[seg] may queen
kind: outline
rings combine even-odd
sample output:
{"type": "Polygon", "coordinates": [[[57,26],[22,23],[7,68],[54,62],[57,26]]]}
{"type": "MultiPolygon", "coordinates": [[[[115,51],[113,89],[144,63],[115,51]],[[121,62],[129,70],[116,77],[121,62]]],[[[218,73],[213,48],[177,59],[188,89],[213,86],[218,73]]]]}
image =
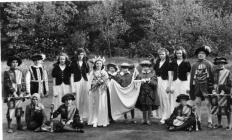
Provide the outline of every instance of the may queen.
{"type": "Polygon", "coordinates": [[[89,96],[90,100],[89,105],[89,117],[88,123],[89,125],[93,125],[93,127],[101,126],[105,127],[110,124],[109,123],[108,111],[107,90],[108,75],[106,71],[104,70],[104,66],[105,58],[98,57],[98,58],[95,57],[93,61],[94,61],[93,71],[90,74],[89,82],[91,87],[90,86],[89,96]]]}

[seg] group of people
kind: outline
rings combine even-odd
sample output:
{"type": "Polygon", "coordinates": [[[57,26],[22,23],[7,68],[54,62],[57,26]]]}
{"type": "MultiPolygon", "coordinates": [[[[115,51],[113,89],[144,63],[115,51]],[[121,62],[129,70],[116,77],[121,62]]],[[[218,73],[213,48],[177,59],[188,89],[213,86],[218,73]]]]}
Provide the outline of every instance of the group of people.
{"type": "Polygon", "coordinates": [[[44,55],[38,54],[31,58],[35,65],[30,66],[24,78],[22,71],[17,67],[21,65],[22,60],[15,56],[8,58],[7,65],[11,68],[4,73],[4,91],[8,108],[7,112],[8,132],[13,132],[12,125],[12,119],[16,116],[17,130],[24,130],[23,126],[21,122],[21,118],[24,113],[22,108],[22,104],[25,99],[30,98],[32,102],[26,107],[25,116],[27,129],[35,131],[46,131],[47,126],[57,132],[64,131],[84,132],[82,129],[85,123],[94,127],[102,126],[105,127],[114,122],[123,116],[127,120],[129,111],[131,115],[131,122],[136,124],[134,107],[138,109],[142,112],[142,124],[152,125],[151,116],[160,119],[160,123],[166,125],[169,131],[186,130],[190,131],[198,129],[201,130],[201,107],[202,101],[206,101],[207,108],[208,124],[208,128],[221,128],[222,124],[221,119],[223,114],[227,116],[227,130],[231,130],[231,90],[232,84],[231,72],[224,67],[227,63],[226,58],[218,57],[214,59],[214,65],[205,58],[212,52],[209,46],[201,46],[194,51],[198,59],[192,66],[186,58],[187,53],[183,47],[177,47],[174,52],[174,59],[169,59],[169,51],[163,47],[158,50],[158,60],[142,60],[137,66],[125,62],[118,66],[114,63],[110,63],[105,66],[105,57],[97,57],[90,59],[86,56],[85,49],[79,48],[76,53],[71,62],[66,52],[59,55],[52,71],[53,84],[52,101],[55,111],[50,113],[50,118],[56,118],[60,115],[59,121],[54,121],[48,120],[43,104],[39,101],[44,97],[48,96],[49,91],[48,82],[48,75],[43,65],[44,55]],[[218,123],[213,123],[212,117],[216,115],[218,119],[218,123]]]}

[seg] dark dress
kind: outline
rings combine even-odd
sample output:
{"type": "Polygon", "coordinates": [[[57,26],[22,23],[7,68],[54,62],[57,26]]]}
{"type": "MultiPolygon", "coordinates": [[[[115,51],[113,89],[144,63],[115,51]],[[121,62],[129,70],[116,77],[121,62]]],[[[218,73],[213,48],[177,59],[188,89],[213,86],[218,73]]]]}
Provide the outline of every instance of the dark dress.
{"type": "Polygon", "coordinates": [[[157,93],[157,79],[154,73],[152,72],[148,73],[142,73],[137,76],[136,80],[146,79],[150,79],[150,80],[146,82],[141,84],[139,96],[136,104],[136,108],[140,109],[142,111],[147,111],[156,110],[158,108],[159,104],[159,99],[157,93]]]}
{"type": "Polygon", "coordinates": [[[60,114],[61,116],[60,121],[56,123],[54,123],[54,127],[57,132],[63,131],[63,127],[66,126],[67,126],[71,127],[75,129],[76,128],[83,128],[83,124],[80,121],[79,112],[77,108],[73,105],[71,106],[69,110],[68,111],[68,107],[63,104],[53,113],[53,117],[55,118],[59,116],[60,114]],[[72,120],[74,121],[70,124],[66,124],[66,123],[71,120],[72,120]]]}
{"type": "Polygon", "coordinates": [[[30,130],[34,130],[39,127],[47,121],[47,118],[44,110],[44,106],[40,103],[36,106],[32,106],[34,105],[30,104],[26,106],[26,110],[25,119],[27,127],[30,130]]]}

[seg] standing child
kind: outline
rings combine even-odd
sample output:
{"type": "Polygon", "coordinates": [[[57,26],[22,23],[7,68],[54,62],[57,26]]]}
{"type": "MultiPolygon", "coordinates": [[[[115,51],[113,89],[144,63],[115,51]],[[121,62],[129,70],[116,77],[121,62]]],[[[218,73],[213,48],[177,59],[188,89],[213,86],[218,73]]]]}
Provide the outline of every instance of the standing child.
{"type": "Polygon", "coordinates": [[[61,118],[59,122],[54,124],[55,130],[57,132],[67,131],[72,132],[77,132],[84,133],[83,129],[82,131],[83,125],[80,121],[79,112],[75,105],[74,106],[72,102],[76,99],[75,98],[73,94],[69,93],[62,97],[62,102],[63,104],[59,106],[59,108],[53,113],[53,117],[55,118],[59,116],[60,114],[61,118]]]}
{"type": "MultiPolygon", "coordinates": [[[[130,83],[131,84],[133,76],[130,72],[129,69],[131,65],[127,63],[122,63],[120,67],[120,71],[116,76],[115,80],[123,87],[127,87],[130,83]]],[[[136,123],[136,121],[134,119],[135,113],[133,108],[131,111],[131,113],[132,123],[136,123]]],[[[127,113],[125,113],[124,116],[125,120],[127,120],[127,113]]]]}
{"type": "Polygon", "coordinates": [[[87,75],[90,71],[89,66],[88,64],[85,50],[83,48],[79,48],[77,51],[76,55],[72,61],[70,66],[71,68],[71,80],[72,92],[75,92],[76,94],[76,103],[78,110],[79,108],[80,118],[81,122],[83,122],[83,119],[87,119],[89,106],[88,108],[89,101],[88,90],[87,88],[88,84],[88,79],[87,75]]]}
{"type": "Polygon", "coordinates": [[[168,50],[164,48],[161,48],[158,50],[159,58],[154,66],[154,69],[156,73],[157,77],[158,84],[157,86],[157,90],[159,97],[160,101],[160,105],[158,111],[156,111],[156,117],[161,118],[161,119],[160,123],[163,124],[165,123],[165,120],[169,118],[171,114],[170,98],[168,94],[171,88],[171,86],[170,79],[171,79],[170,75],[171,75],[169,71],[170,71],[169,55],[169,51],[168,50]]]}
{"type": "Polygon", "coordinates": [[[8,107],[7,112],[7,116],[6,114],[8,125],[8,133],[12,133],[13,132],[12,125],[11,123],[14,115],[16,117],[17,127],[18,130],[22,130],[21,118],[23,114],[22,104],[22,100],[17,100],[15,99],[19,97],[23,97],[22,86],[23,75],[20,69],[18,69],[18,66],[20,66],[22,62],[21,59],[15,56],[8,58],[7,64],[10,68],[9,70],[4,72],[4,81],[3,85],[4,93],[6,96],[6,102],[8,107]]]}
{"type": "Polygon", "coordinates": [[[54,64],[54,67],[52,71],[53,83],[53,96],[54,94],[53,101],[54,106],[55,104],[55,109],[57,109],[61,104],[61,98],[66,94],[71,92],[70,77],[71,79],[71,68],[69,66],[69,60],[67,54],[63,53],[62,53],[58,56],[58,60],[57,63],[54,64]]]}
{"type": "Polygon", "coordinates": [[[189,61],[186,60],[186,55],[187,55],[185,50],[183,47],[179,47],[175,49],[174,54],[174,59],[170,64],[170,71],[172,71],[172,76],[173,78],[174,79],[170,80],[174,82],[170,84],[173,86],[173,90],[174,90],[173,94],[171,94],[171,112],[173,112],[175,107],[179,104],[176,101],[177,96],[181,94],[188,94],[189,88],[190,90],[190,84],[189,86],[190,80],[190,76],[191,66],[189,62],[189,61]]]}
{"type": "MultiPolygon", "coordinates": [[[[110,63],[107,65],[107,71],[109,78],[109,80],[114,79],[115,79],[116,75],[117,75],[117,71],[118,69],[116,64],[110,63]]],[[[112,117],[111,110],[110,95],[109,90],[107,90],[107,94],[108,106],[108,110],[109,118],[111,123],[114,122],[113,118],[112,117]]]]}
{"type": "Polygon", "coordinates": [[[42,64],[43,60],[43,59],[42,55],[37,54],[32,57],[32,59],[34,63],[34,65],[30,66],[28,72],[27,71],[25,80],[26,84],[26,89],[27,93],[28,93],[32,95],[35,93],[38,93],[43,97],[48,95],[49,88],[48,87],[48,77],[47,72],[44,68],[42,64]]]}
{"type": "Polygon", "coordinates": [[[105,59],[100,57],[94,59],[94,63],[93,70],[90,74],[90,82],[91,88],[89,92],[90,98],[89,118],[88,123],[89,125],[93,125],[93,127],[101,126],[105,127],[110,124],[109,123],[108,109],[107,90],[108,86],[107,85],[108,79],[108,75],[106,71],[104,69],[104,65],[105,59]]]}
{"type": "Polygon", "coordinates": [[[227,59],[222,57],[219,57],[214,59],[214,63],[216,66],[216,68],[213,74],[214,74],[214,81],[215,81],[213,94],[214,94],[216,98],[213,98],[212,101],[212,111],[210,111],[214,114],[217,114],[218,120],[218,125],[214,126],[217,128],[222,128],[221,119],[222,119],[222,115],[225,115],[227,118],[227,125],[226,129],[229,130],[231,130],[231,125],[230,127],[231,119],[231,93],[232,81],[232,77],[231,73],[227,68],[226,70],[225,66],[227,63],[227,59]]]}
{"type": "MultiPolygon", "coordinates": [[[[208,120],[208,128],[212,128],[212,116],[210,112],[211,108],[210,100],[208,96],[209,93],[211,93],[210,90],[212,89],[214,81],[213,74],[213,66],[211,62],[207,60],[206,59],[206,58],[209,54],[211,51],[210,47],[206,46],[202,46],[197,49],[196,48],[195,54],[198,58],[197,62],[194,63],[191,70],[190,85],[190,96],[191,100],[194,100],[196,106],[196,110],[198,117],[199,115],[199,120],[201,123],[201,105],[202,101],[206,101],[207,110],[208,120]]],[[[200,129],[201,129],[200,125],[199,128],[200,129]]]]}
{"type": "Polygon", "coordinates": [[[159,105],[159,98],[157,94],[157,79],[154,72],[150,69],[152,65],[150,61],[145,60],[141,62],[140,65],[142,68],[142,72],[138,75],[136,79],[138,80],[142,80],[143,82],[140,88],[140,92],[136,105],[136,107],[142,111],[143,113],[143,118],[142,123],[144,124],[151,125],[151,120],[150,116],[151,112],[152,111],[157,109],[159,105]]]}

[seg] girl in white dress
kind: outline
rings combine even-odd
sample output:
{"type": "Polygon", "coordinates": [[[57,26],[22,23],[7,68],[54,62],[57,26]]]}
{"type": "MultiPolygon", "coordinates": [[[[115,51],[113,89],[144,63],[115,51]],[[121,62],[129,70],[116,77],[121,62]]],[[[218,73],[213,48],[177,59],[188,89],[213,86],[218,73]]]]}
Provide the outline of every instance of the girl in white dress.
{"type": "Polygon", "coordinates": [[[108,124],[109,126],[108,108],[107,93],[107,87],[108,75],[106,71],[105,72],[104,67],[103,65],[105,61],[105,59],[103,58],[97,57],[99,58],[95,58],[94,63],[93,71],[90,74],[90,83],[91,87],[89,93],[90,100],[89,109],[89,116],[88,125],[93,125],[93,127],[101,126],[106,127],[108,124]]]}
{"type": "Polygon", "coordinates": [[[71,70],[69,64],[69,59],[67,55],[68,54],[62,53],[58,56],[58,60],[57,63],[54,64],[54,67],[52,71],[53,83],[53,100],[54,108],[56,109],[62,104],[61,99],[64,95],[71,92],[71,86],[70,82],[71,74],[71,70]]]}
{"type": "Polygon", "coordinates": [[[176,102],[177,96],[179,96],[181,94],[185,94],[189,93],[190,87],[190,76],[191,66],[189,62],[189,61],[186,60],[186,52],[184,48],[182,47],[178,47],[174,52],[174,59],[171,63],[170,65],[170,69],[172,76],[171,82],[172,88],[174,91],[171,96],[171,112],[173,112],[175,107],[179,104],[176,102]]]}
{"type": "Polygon", "coordinates": [[[88,106],[89,102],[88,89],[88,78],[87,76],[90,70],[87,60],[86,54],[84,49],[80,48],[79,48],[71,63],[70,68],[71,66],[71,82],[72,92],[76,93],[76,104],[79,111],[80,118],[81,122],[88,119],[88,106]]]}
{"type": "Polygon", "coordinates": [[[156,73],[157,77],[158,84],[157,87],[157,91],[160,101],[160,105],[159,109],[155,112],[157,116],[155,117],[161,118],[161,124],[164,124],[166,119],[168,119],[169,118],[171,114],[170,105],[170,94],[169,94],[171,89],[170,80],[171,76],[170,78],[169,66],[170,68],[169,57],[168,58],[169,53],[168,50],[164,48],[161,48],[158,50],[159,58],[154,66],[154,69],[156,73]]]}

